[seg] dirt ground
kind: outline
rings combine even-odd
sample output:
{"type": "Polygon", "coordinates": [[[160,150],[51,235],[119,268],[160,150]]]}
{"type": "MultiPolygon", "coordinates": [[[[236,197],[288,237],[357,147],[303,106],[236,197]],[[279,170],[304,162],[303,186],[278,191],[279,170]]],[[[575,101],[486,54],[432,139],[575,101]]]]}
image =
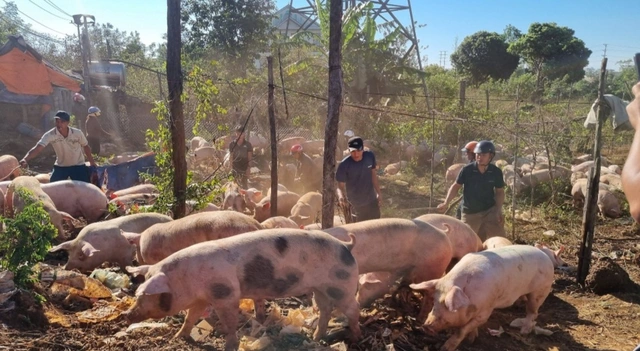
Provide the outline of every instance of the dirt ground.
{"type": "MultiPolygon", "coordinates": [[[[458,349],[465,351],[494,350],[631,350],[640,343],[640,270],[640,229],[631,221],[627,212],[625,217],[618,219],[597,219],[591,274],[587,280],[588,286],[584,289],[576,283],[575,272],[557,271],[553,291],[541,308],[536,326],[552,331],[552,335],[520,335],[518,329],[510,327],[509,323],[516,318],[524,317],[524,307],[517,306],[495,311],[474,343],[463,342],[458,349]],[[488,331],[501,329],[505,332],[499,336],[492,336],[488,331]]],[[[18,307],[13,311],[0,314],[0,350],[220,350],[224,345],[222,335],[214,330],[212,334],[199,341],[170,340],[182,323],[183,315],[165,318],[159,321],[168,324],[165,328],[143,329],[123,334],[128,324],[118,318],[111,321],[97,323],[77,322],[68,328],[50,323],[43,313],[57,310],[63,316],[72,317],[82,306],[68,308],[54,301],[45,302],[44,307],[38,307],[27,293],[14,297],[18,307]]],[[[411,294],[408,303],[388,295],[370,307],[362,310],[360,321],[364,337],[358,343],[348,343],[348,332],[339,325],[330,329],[328,340],[319,344],[312,342],[308,330],[301,334],[279,334],[280,327],[272,326],[264,332],[271,337],[271,344],[265,350],[330,350],[329,345],[344,341],[350,350],[438,350],[447,338],[445,332],[433,337],[425,334],[415,320],[418,310],[418,294],[411,294]]],[[[543,209],[534,208],[532,221],[507,219],[508,233],[515,226],[516,242],[530,244],[542,240],[554,248],[565,244],[566,250],[563,256],[570,266],[577,267],[577,256],[582,236],[581,211],[565,206],[543,209]]],[[[383,193],[386,194],[383,215],[410,218],[429,212],[429,185],[427,180],[400,176],[382,178],[383,193]]],[[[300,307],[300,299],[283,299],[276,302],[281,309],[294,309],[300,307]]],[[[246,335],[251,325],[251,314],[243,314],[238,335],[246,335]]],[[[64,257],[52,257],[47,263],[55,264],[64,257]]],[[[443,193],[443,187],[438,183],[435,193],[443,193]]],[[[437,198],[431,206],[437,205],[437,198]]]]}

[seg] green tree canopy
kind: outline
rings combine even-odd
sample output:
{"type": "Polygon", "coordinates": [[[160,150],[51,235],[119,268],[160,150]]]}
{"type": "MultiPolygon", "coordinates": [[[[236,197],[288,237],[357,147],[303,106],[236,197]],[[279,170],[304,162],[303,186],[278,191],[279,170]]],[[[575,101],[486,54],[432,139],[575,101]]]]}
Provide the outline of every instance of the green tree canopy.
{"type": "Polygon", "coordinates": [[[575,32],[571,28],[559,26],[555,23],[533,23],[529,28],[528,32],[509,45],[509,52],[520,55],[529,66],[530,70],[535,74],[538,89],[542,89],[542,82],[545,77],[551,80],[561,78],[568,74],[568,82],[576,82],[583,78],[585,74],[584,68],[588,65],[588,59],[593,52],[586,47],[584,42],[574,36],[575,32]]]}
{"type": "Polygon", "coordinates": [[[185,44],[185,52],[192,55],[200,56],[207,52],[216,52],[233,59],[247,58],[245,64],[267,50],[267,45],[273,34],[272,19],[275,8],[274,0],[184,0],[182,6],[183,40],[185,44]]]}
{"type": "Polygon", "coordinates": [[[508,79],[518,66],[519,60],[518,56],[507,51],[508,46],[505,42],[504,37],[494,32],[481,31],[466,37],[451,56],[451,61],[457,71],[470,77],[473,83],[482,83],[486,81],[490,78],[497,79],[508,79]]]}

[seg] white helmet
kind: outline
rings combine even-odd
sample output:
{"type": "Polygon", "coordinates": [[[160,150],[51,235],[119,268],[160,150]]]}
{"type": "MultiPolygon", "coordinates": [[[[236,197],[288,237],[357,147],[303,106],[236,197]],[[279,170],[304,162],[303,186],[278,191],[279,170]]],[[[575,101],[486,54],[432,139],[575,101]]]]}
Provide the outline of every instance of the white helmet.
{"type": "Polygon", "coordinates": [[[349,138],[353,137],[354,135],[355,137],[355,133],[352,130],[348,129],[347,131],[346,129],[343,135],[349,138]]]}

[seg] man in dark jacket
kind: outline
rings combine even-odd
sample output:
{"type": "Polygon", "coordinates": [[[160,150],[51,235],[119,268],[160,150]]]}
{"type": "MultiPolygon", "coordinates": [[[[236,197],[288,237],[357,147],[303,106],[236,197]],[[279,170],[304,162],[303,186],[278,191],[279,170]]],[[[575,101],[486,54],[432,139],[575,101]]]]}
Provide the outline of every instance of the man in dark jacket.
{"type": "Polygon", "coordinates": [[[252,158],[253,148],[250,142],[245,139],[244,131],[242,126],[236,127],[236,139],[229,144],[230,159],[232,166],[232,174],[238,185],[242,187],[242,189],[247,189],[247,180],[250,174],[250,163],[252,158]]]}
{"type": "Polygon", "coordinates": [[[336,174],[336,179],[338,183],[338,199],[343,205],[347,200],[351,205],[357,222],[380,218],[380,206],[382,198],[378,182],[376,161],[374,153],[370,151],[364,151],[363,140],[359,137],[352,137],[348,142],[348,147],[351,155],[343,159],[338,167],[336,174]]]}

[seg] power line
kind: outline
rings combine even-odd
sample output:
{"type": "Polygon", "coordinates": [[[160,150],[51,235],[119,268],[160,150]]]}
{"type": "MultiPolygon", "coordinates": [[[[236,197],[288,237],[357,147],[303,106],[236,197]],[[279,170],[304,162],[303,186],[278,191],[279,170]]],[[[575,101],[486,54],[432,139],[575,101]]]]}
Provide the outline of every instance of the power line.
{"type": "MultiPolygon", "coordinates": [[[[19,13],[20,13],[26,17],[46,28],[50,30],[63,35],[68,35],[47,26],[39,22],[31,17],[27,15],[23,12],[16,8],[19,13]]],[[[7,4],[10,4],[5,0],[3,1],[7,4]]]]}
{"type": "Polygon", "coordinates": [[[32,0],[29,0],[30,2],[39,8],[48,13],[54,16],[63,20],[68,21],[69,19],[70,18],[65,18],[55,14],[47,10],[36,3],[32,0]]]}
{"type": "Polygon", "coordinates": [[[65,42],[48,37],[32,31],[16,23],[11,22],[7,19],[0,12],[0,19],[7,23],[7,24],[18,27],[18,28],[27,33],[34,36],[59,44],[63,45],[66,43],[65,42]]]}
{"type": "Polygon", "coordinates": [[[73,17],[72,15],[66,12],[59,7],[51,0],[46,0],[44,1],[55,9],[66,15],[66,16],[73,17]]]}

